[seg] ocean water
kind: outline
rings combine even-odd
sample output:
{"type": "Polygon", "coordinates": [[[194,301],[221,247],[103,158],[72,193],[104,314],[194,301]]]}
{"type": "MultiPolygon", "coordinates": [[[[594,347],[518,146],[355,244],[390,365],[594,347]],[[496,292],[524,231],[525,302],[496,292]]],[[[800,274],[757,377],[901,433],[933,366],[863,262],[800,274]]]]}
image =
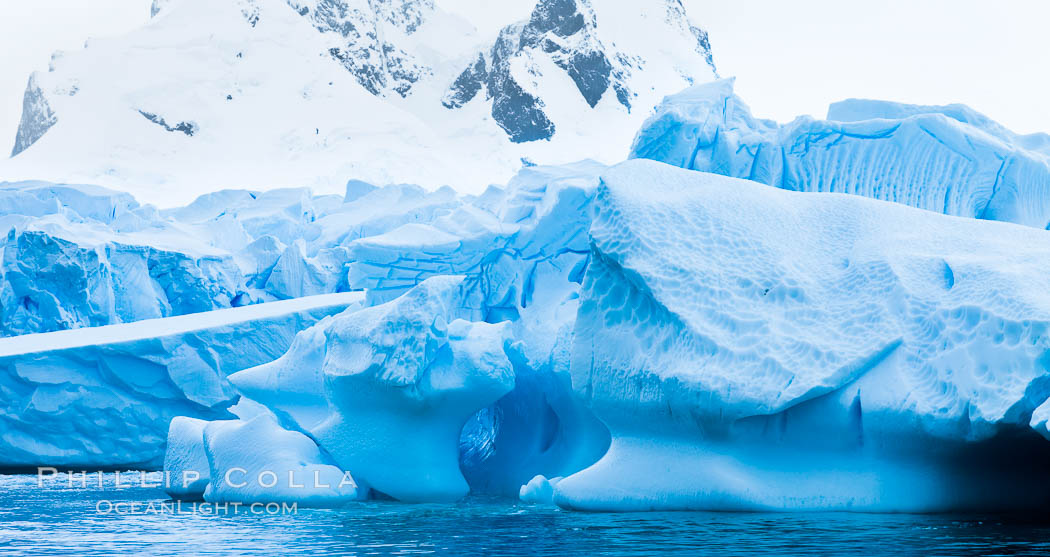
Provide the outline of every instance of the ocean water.
{"type": "MultiPolygon", "coordinates": [[[[339,509],[253,509],[176,508],[159,488],[116,487],[114,474],[106,474],[99,488],[96,475],[86,489],[78,481],[71,489],[65,480],[49,479],[39,486],[35,475],[0,475],[0,555],[406,555],[435,554],[512,555],[650,555],[658,551],[694,555],[835,555],[839,554],[898,555],[1050,555],[1050,518],[1043,516],[1008,516],[830,513],[580,513],[520,504],[512,500],[471,497],[454,505],[409,505],[392,502],[366,502],[339,509]]],[[[135,476],[121,479],[123,483],[138,483],[135,476]]]]}

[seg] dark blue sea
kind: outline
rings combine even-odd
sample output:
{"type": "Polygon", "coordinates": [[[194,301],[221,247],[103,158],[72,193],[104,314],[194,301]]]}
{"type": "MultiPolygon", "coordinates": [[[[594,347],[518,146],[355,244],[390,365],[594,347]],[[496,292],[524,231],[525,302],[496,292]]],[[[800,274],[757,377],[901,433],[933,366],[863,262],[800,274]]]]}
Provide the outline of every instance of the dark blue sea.
{"type": "Polygon", "coordinates": [[[469,498],[454,505],[409,505],[392,502],[367,502],[340,509],[252,509],[176,508],[160,489],[136,487],[116,488],[111,474],[105,475],[101,489],[94,481],[87,487],[52,480],[38,487],[36,475],[0,475],[0,555],[407,555],[430,554],[501,555],[647,555],[661,553],[758,556],[763,555],[1050,555],[1050,518],[1044,516],[863,514],[857,513],[619,513],[597,514],[562,511],[551,507],[523,505],[507,499],[469,498]]]}

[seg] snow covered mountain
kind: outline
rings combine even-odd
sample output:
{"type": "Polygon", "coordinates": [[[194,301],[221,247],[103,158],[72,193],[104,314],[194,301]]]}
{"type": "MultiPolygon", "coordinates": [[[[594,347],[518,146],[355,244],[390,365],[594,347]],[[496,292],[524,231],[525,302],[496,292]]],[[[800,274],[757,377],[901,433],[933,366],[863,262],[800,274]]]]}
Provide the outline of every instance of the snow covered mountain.
{"type": "Polygon", "coordinates": [[[155,0],[150,24],[121,38],[88,41],[82,51],[54,54],[49,71],[30,76],[12,158],[0,164],[3,179],[37,179],[98,184],[132,192],[142,201],[174,206],[218,188],[308,186],[320,193],[340,192],[349,178],[375,183],[416,183],[430,188],[448,184],[465,191],[480,191],[492,183],[504,183],[522,164],[567,162],[589,157],[612,163],[626,156],[634,132],[662,96],[716,76],[707,34],[691,22],[679,0],[539,0],[524,21],[501,21],[519,15],[498,5],[470,9],[491,11],[483,16],[430,0],[155,0]]]}

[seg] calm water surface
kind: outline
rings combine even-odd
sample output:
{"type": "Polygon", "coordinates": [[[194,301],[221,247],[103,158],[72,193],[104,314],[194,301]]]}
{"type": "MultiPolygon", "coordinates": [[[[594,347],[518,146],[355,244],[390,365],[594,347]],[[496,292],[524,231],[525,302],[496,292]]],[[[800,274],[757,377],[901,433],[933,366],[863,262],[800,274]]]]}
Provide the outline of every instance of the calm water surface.
{"type": "Polygon", "coordinates": [[[126,554],[161,555],[387,555],[391,554],[594,555],[652,554],[658,552],[722,555],[840,554],[951,555],[1050,555],[1050,518],[1035,516],[882,515],[837,513],[575,513],[548,507],[522,505],[510,500],[471,498],[455,505],[408,505],[390,502],[370,502],[332,510],[299,509],[296,514],[257,514],[247,510],[215,514],[169,513],[171,503],[160,489],[138,487],[115,489],[112,475],[106,475],[102,486],[69,488],[65,481],[50,481],[38,489],[35,476],[0,475],[0,555],[103,555],[126,554]],[[138,503],[142,511],[136,514],[99,513],[99,501],[138,503]],[[155,512],[143,512],[152,501],[155,512]]]}

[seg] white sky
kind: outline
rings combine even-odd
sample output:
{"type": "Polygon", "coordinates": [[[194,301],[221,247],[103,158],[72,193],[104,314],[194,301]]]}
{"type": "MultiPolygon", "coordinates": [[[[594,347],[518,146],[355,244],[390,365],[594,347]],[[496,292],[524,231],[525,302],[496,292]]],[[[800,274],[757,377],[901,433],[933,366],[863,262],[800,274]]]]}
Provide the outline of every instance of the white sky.
{"type": "MultiPolygon", "coordinates": [[[[823,118],[829,103],[849,97],[875,98],[925,104],[965,103],[1020,133],[1050,130],[1050,1],[1044,0],[752,0],[683,0],[694,22],[710,31],[716,64],[722,76],[737,76],[737,90],[758,116],[787,121],[802,113],[823,118]]],[[[0,151],[0,157],[10,152],[21,111],[22,94],[30,71],[46,69],[52,51],[79,49],[86,38],[121,34],[148,21],[150,0],[0,0],[0,151]]],[[[442,6],[474,9],[493,6],[493,0],[437,0],[442,6]]],[[[530,0],[498,0],[515,13],[527,14],[530,0]]]]}
{"type": "Polygon", "coordinates": [[[829,103],[851,97],[882,99],[919,104],[965,103],[1019,133],[1050,132],[1050,0],[683,0],[694,22],[709,30],[716,65],[723,76],[737,76],[736,90],[756,115],[785,122],[802,113],[824,118],[829,103]]]}

